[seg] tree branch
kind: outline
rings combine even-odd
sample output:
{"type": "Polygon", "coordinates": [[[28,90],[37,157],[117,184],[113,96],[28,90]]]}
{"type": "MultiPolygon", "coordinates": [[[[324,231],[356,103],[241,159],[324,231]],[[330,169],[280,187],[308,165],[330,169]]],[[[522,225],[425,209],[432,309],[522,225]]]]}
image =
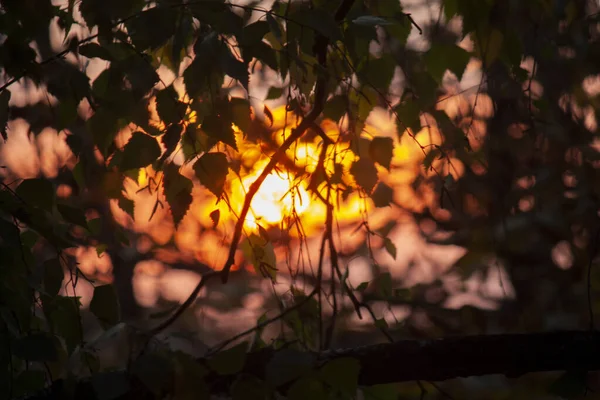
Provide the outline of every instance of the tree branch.
{"type": "MultiPolygon", "coordinates": [[[[483,335],[424,340],[406,340],[334,351],[316,353],[313,368],[318,368],[326,362],[343,357],[350,357],[359,361],[360,367],[358,383],[363,386],[411,381],[441,381],[455,378],[493,374],[501,374],[511,377],[517,377],[526,373],[556,371],[584,371],[600,370],[600,332],[580,331],[560,331],[543,333],[483,335]]],[[[248,355],[242,372],[264,380],[266,367],[277,351],[272,348],[265,348],[248,355]]],[[[240,374],[221,376],[211,373],[205,379],[210,388],[211,393],[227,393],[230,387],[240,374]]],[[[28,400],[50,400],[59,394],[64,383],[59,379],[42,393],[29,397],[28,400]]],[[[76,383],[77,387],[90,386],[89,379],[83,379],[76,383]]],[[[136,385],[136,397],[145,393],[139,393],[140,387],[136,385]]],[[[204,363],[206,359],[199,359],[197,362],[204,363]]],[[[130,398],[130,393],[121,398],[130,398]]]]}

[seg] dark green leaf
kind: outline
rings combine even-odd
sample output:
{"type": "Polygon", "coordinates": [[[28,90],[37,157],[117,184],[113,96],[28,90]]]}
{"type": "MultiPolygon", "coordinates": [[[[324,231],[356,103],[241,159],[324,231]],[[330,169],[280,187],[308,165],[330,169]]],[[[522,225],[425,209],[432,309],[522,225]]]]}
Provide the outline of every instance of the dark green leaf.
{"type": "Polygon", "coordinates": [[[161,150],[156,140],[152,137],[142,132],[135,131],[123,150],[123,157],[120,163],[120,169],[123,171],[145,167],[154,162],[161,155],[161,150]]]}
{"type": "Polygon", "coordinates": [[[269,120],[270,124],[270,126],[272,126],[274,122],[274,118],[272,113],[270,109],[265,105],[264,104],[263,111],[264,113],[266,118],[269,120]]]}
{"type": "Polygon", "coordinates": [[[329,39],[333,41],[341,39],[341,34],[337,23],[334,18],[333,14],[322,9],[315,9],[311,10],[303,8],[293,13],[289,17],[290,19],[298,24],[309,28],[329,39]]]}
{"type": "Polygon", "coordinates": [[[140,13],[134,18],[129,19],[126,24],[128,33],[134,46],[140,50],[151,49],[157,49],[166,43],[175,33],[177,26],[177,10],[172,7],[159,7],[161,6],[148,9],[140,13]]]}
{"type": "Polygon", "coordinates": [[[55,196],[53,185],[48,179],[36,178],[32,179],[23,180],[21,184],[16,189],[16,193],[23,201],[29,205],[41,208],[49,212],[53,209],[55,196]]]}
{"type": "Polygon", "coordinates": [[[357,359],[346,357],[338,358],[328,362],[320,369],[319,376],[325,383],[335,390],[349,395],[354,396],[358,387],[358,377],[360,370],[360,364],[357,359]]]}
{"type": "Polygon", "coordinates": [[[234,382],[231,388],[232,400],[263,400],[268,398],[269,391],[265,383],[252,376],[246,375],[242,375],[234,382]]]}
{"type": "Polygon", "coordinates": [[[392,138],[384,137],[376,137],[370,142],[369,149],[369,154],[372,160],[378,163],[384,167],[389,170],[391,162],[393,155],[394,143],[392,138]]]}
{"type": "Polygon", "coordinates": [[[173,87],[170,86],[160,91],[156,94],[156,106],[157,112],[161,120],[167,125],[179,122],[184,116],[187,106],[184,102],[179,101],[177,93],[173,87]]]}
{"type": "Polygon", "coordinates": [[[216,227],[218,224],[220,217],[220,210],[218,209],[211,211],[210,215],[211,220],[213,223],[213,227],[216,227]]]}
{"type": "Polygon", "coordinates": [[[229,168],[229,163],[225,154],[218,152],[216,153],[207,153],[198,159],[194,165],[194,171],[201,184],[211,191],[214,195],[220,198],[223,192],[226,178],[229,168]]]}
{"type": "Polygon", "coordinates": [[[384,240],[384,246],[386,250],[392,257],[392,258],[396,259],[397,254],[397,250],[395,245],[390,239],[386,237],[384,240]]]}
{"type": "Polygon", "coordinates": [[[325,400],[329,398],[326,393],[324,385],[318,379],[311,377],[302,377],[292,384],[287,393],[287,399],[292,400],[304,400],[308,399],[315,400],[325,400]]]}
{"type": "Polygon", "coordinates": [[[52,299],[44,299],[43,302],[45,313],[50,322],[53,331],[64,339],[68,353],[72,354],[76,346],[80,345],[83,338],[80,325],[80,314],[79,309],[80,305],[79,298],[63,296],[58,296],[52,299]]]}
{"type": "Polygon", "coordinates": [[[222,116],[215,115],[211,115],[204,118],[201,128],[207,135],[215,139],[224,143],[237,150],[237,146],[235,140],[234,132],[231,125],[232,121],[226,119],[222,116]]]}
{"type": "Polygon", "coordinates": [[[584,371],[568,371],[559,376],[550,386],[548,390],[549,394],[566,399],[572,399],[584,397],[587,392],[587,373],[584,371]]]}
{"type": "Polygon", "coordinates": [[[48,92],[55,96],[62,101],[71,101],[73,106],[76,107],[82,99],[88,96],[91,92],[89,77],[77,67],[62,60],[59,62],[50,63],[44,66],[44,78],[48,92]]]}
{"type": "Polygon", "coordinates": [[[379,182],[371,196],[375,206],[379,208],[389,206],[393,201],[393,197],[394,193],[393,189],[384,183],[383,182],[379,182]]]}
{"type": "Polygon", "coordinates": [[[271,87],[268,92],[267,97],[266,95],[266,100],[278,99],[279,98],[283,95],[283,88],[273,87],[271,87]]]}
{"type": "Polygon", "coordinates": [[[83,227],[87,229],[87,221],[84,210],[80,208],[74,207],[66,204],[58,203],[56,207],[65,220],[73,224],[83,227]]]}
{"type": "Polygon", "coordinates": [[[53,258],[44,262],[43,268],[44,270],[44,289],[45,293],[52,297],[56,296],[59,292],[63,282],[64,278],[64,274],[63,269],[58,258],[53,258]]]}
{"type": "Polygon", "coordinates": [[[315,361],[315,356],[310,353],[287,348],[278,351],[268,363],[266,367],[266,381],[271,385],[276,387],[292,381],[300,377],[312,369],[315,361]]]}
{"type": "Polygon", "coordinates": [[[433,78],[439,83],[441,83],[446,70],[449,70],[456,75],[459,81],[460,81],[467,65],[470,59],[470,55],[467,51],[456,45],[449,45],[437,43],[434,43],[428,52],[425,54],[424,59],[427,66],[427,69],[433,78]]]}
{"type": "Polygon", "coordinates": [[[248,46],[252,46],[262,41],[264,37],[269,31],[269,24],[265,21],[260,20],[255,22],[244,27],[240,39],[239,37],[240,46],[244,47],[248,46]]]}
{"type": "Polygon", "coordinates": [[[210,400],[209,388],[204,379],[209,371],[194,358],[188,354],[178,351],[172,355],[175,362],[177,372],[175,378],[175,383],[174,398],[184,400],[210,400]]]}
{"type": "Polygon", "coordinates": [[[88,119],[87,124],[89,129],[92,134],[95,143],[98,147],[102,154],[106,155],[107,150],[113,141],[118,131],[118,126],[117,117],[110,111],[104,108],[100,108],[95,112],[93,116],[88,119]]]}
{"type": "Polygon", "coordinates": [[[248,342],[243,342],[231,348],[222,351],[216,354],[207,361],[208,366],[219,375],[232,375],[241,371],[245,363],[248,346],[248,342]]]}
{"type": "Polygon", "coordinates": [[[279,24],[271,14],[267,13],[266,15],[266,19],[270,30],[273,34],[277,40],[281,41],[283,36],[281,28],[279,24]]]}
{"type": "Polygon", "coordinates": [[[54,337],[44,332],[37,332],[21,338],[16,341],[13,349],[14,355],[24,360],[44,362],[56,361],[58,353],[55,344],[54,337]]]}
{"type": "Polygon", "coordinates": [[[391,273],[387,272],[380,275],[377,279],[377,289],[380,296],[387,299],[393,296],[392,280],[391,273]]]}
{"type": "Polygon", "coordinates": [[[237,98],[232,98],[229,102],[228,106],[231,120],[241,131],[245,133],[249,131],[251,126],[252,121],[250,104],[247,99],[237,98]]]}
{"type": "Polygon", "coordinates": [[[362,158],[355,162],[354,162],[350,169],[350,172],[355,179],[358,185],[368,193],[371,193],[378,181],[378,177],[377,170],[373,162],[365,158],[362,158]]]}
{"type": "Polygon", "coordinates": [[[113,285],[108,284],[106,285],[98,286],[94,288],[94,293],[89,307],[91,312],[97,317],[102,326],[106,329],[118,323],[120,319],[120,310],[118,298],[115,289],[113,285]]]}
{"type": "Polygon", "coordinates": [[[395,113],[397,114],[398,122],[397,120],[398,137],[401,138],[407,128],[411,129],[414,135],[419,131],[421,127],[420,118],[420,113],[421,111],[419,105],[415,101],[409,100],[399,104],[395,109],[395,113]]]}
{"type": "Polygon", "coordinates": [[[171,384],[172,368],[173,370],[172,360],[164,355],[157,352],[147,352],[136,359],[132,366],[131,371],[134,375],[140,379],[142,383],[153,392],[156,398],[160,397],[159,394],[164,392],[171,384]]]}
{"type": "Polygon", "coordinates": [[[325,117],[329,118],[336,122],[340,120],[346,113],[348,109],[348,100],[347,96],[343,95],[336,95],[329,99],[325,105],[323,113],[325,117]]]}
{"type": "Polygon", "coordinates": [[[249,83],[249,73],[247,64],[239,60],[233,55],[229,49],[221,50],[221,66],[224,72],[231,77],[239,82],[247,91],[249,83]]]}
{"type": "Polygon", "coordinates": [[[363,66],[359,72],[359,77],[364,84],[371,85],[385,93],[387,90],[393,78],[397,64],[391,55],[386,55],[381,57],[368,60],[363,66]]]}
{"type": "Polygon", "coordinates": [[[399,392],[396,384],[384,384],[382,385],[376,385],[368,387],[361,388],[365,400],[398,400],[399,392]]]}
{"type": "Polygon", "coordinates": [[[165,151],[161,158],[162,161],[166,160],[175,150],[181,138],[181,135],[183,131],[183,125],[179,124],[174,124],[168,127],[165,134],[161,137],[161,141],[165,147],[165,151]]]}
{"type": "Polygon", "coordinates": [[[108,61],[112,61],[113,59],[110,50],[96,43],[86,43],[78,48],[78,52],[85,57],[90,58],[99,58],[108,61]]]}
{"type": "Polygon", "coordinates": [[[164,181],[163,188],[166,199],[171,209],[171,214],[177,227],[187,212],[193,200],[191,194],[193,186],[192,181],[180,174],[178,165],[170,163],[164,167],[164,181]]]}
{"type": "Polygon", "coordinates": [[[133,218],[134,218],[134,201],[123,196],[120,196],[118,200],[118,205],[120,209],[124,211],[133,218]]]}

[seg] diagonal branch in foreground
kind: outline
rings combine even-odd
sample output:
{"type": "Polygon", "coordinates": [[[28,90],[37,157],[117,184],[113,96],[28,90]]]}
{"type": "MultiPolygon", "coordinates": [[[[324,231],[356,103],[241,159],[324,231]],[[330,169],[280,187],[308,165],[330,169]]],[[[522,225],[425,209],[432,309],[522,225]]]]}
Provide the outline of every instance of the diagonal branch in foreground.
{"type": "MultiPolygon", "coordinates": [[[[360,365],[359,384],[365,386],[411,381],[442,381],[456,378],[494,374],[500,374],[510,377],[517,377],[527,373],[557,371],[587,371],[600,370],[600,332],[586,331],[559,331],[543,333],[482,335],[434,339],[430,340],[402,340],[391,343],[377,344],[315,354],[314,368],[334,359],[345,357],[357,359],[360,365]]],[[[248,354],[244,372],[265,380],[265,367],[276,352],[272,347],[248,354]]],[[[206,382],[210,384],[211,377],[206,382]]]]}
{"type": "MultiPolygon", "coordinates": [[[[511,377],[517,377],[526,373],[556,371],[567,371],[580,372],[600,370],[600,332],[590,331],[559,331],[544,333],[483,335],[423,340],[402,340],[391,343],[372,345],[314,354],[312,368],[316,369],[328,361],[344,357],[355,358],[360,364],[358,385],[365,386],[411,381],[440,381],[456,378],[494,374],[501,374],[511,377]]],[[[266,367],[278,350],[269,347],[248,354],[242,372],[263,380],[266,376],[266,367]]],[[[239,374],[225,376],[211,373],[204,378],[212,394],[227,393],[239,374]]],[[[64,380],[57,380],[42,392],[28,398],[28,400],[47,400],[58,398],[64,389],[64,380]]],[[[121,398],[153,398],[151,390],[142,385],[132,384],[129,390],[121,398]]],[[[75,391],[93,390],[89,378],[83,378],[74,384],[75,391]]],[[[206,358],[196,360],[205,365],[206,358]]],[[[307,358],[303,357],[300,364],[304,365],[307,358]]],[[[114,372],[127,377],[126,372],[114,372]]]]}

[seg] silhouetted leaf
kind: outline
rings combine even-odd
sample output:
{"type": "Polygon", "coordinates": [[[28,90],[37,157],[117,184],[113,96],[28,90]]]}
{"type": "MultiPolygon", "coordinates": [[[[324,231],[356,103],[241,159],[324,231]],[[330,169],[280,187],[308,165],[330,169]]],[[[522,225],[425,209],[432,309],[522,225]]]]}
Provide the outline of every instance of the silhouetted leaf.
{"type": "Polygon", "coordinates": [[[334,390],[351,396],[354,396],[358,387],[358,377],[360,370],[360,363],[355,358],[343,357],[327,362],[320,370],[319,375],[322,380],[334,390]]]}
{"type": "Polygon", "coordinates": [[[193,199],[191,194],[193,186],[192,181],[180,174],[179,169],[176,164],[170,163],[164,167],[164,179],[163,188],[165,197],[171,209],[171,212],[176,226],[177,227],[187,212],[191,204],[193,199]]]}
{"type": "Polygon", "coordinates": [[[159,394],[163,392],[171,383],[171,378],[173,370],[172,360],[159,352],[145,352],[144,354],[136,359],[131,368],[131,372],[148,388],[149,388],[156,397],[160,397],[159,394]]]}
{"type": "Polygon", "coordinates": [[[241,371],[245,363],[248,345],[247,341],[230,348],[222,351],[216,354],[207,361],[208,366],[219,375],[232,375],[241,371]]]}
{"type": "Polygon", "coordinates": [[[579,398],[587,393],[587,372],[583,371],[567,371],[560,375],[556,380],[552,382],[548,390],[549,394],[560,397],[560,398],[571,399],[579,398]]]}
{"type": "Polygon", "coordinates": [[[322,9],[317,9],[309,10],[304,8],[292,13],[289,17],[290,19],[298,24],[309,28],[329,39],[334,41],[342,38],[340,31],[332,13],[330,13],[322,9]]]}
{"type": "Polygon", "coordinates": [[[386,237],[384,240],[384,246],[386,250],[392,257],[392,258],[396,259],[397,255],[397,250],[395,245],[392,241],[391,239],[386,237]]]}
{"type": "Polygon", "coordinates": [[[376,88],[386,93],[392,80],[397,64],[391,55],[386,55],[381,57],[369,59],[359,71],[359,78],[361,82],[368,85],[372,85],[376,88]]]}
{"type": "Polygon", "coordinates": [[[161,158],[162,161],[166,160],[173,153],[177,146],[181,138],[181,135],[183,131],[183,126],[180,124],[174,124],[169,127],[165,133],[161,138],[162,143],[165,147],[165,151],[161,158]]]}
{"type": "Polygon", "coordinates": [[[78,48],[78,52],[83,56],[89,58],[99,58],[104,60],[109,61],[113,60],[110,50],[96,43],[87,43],[83,45],[78,48]]]}
{"type": "Polygon", "coordinates": [[[154,162],[160,156],[161,152],[160,147],[155,139],[148,135],[138,131],[136,131],[124,147],[122,158],[119,164],[121,170],[123,171],[145,167],[154,162]]]}
{"type": "Polygon", "coordinates": [[[377,290],[380,296],[386,299],[391,298],[393,293],[392,282],[392,278],[390,272],[386,272],[377,277],[377,290]]]}
{"type": "Polygon", "coordinates": [[[470,59],[470,55],[467,51],[456,45],[447,45],[438,43],[434,43],[428,52],[424,56],[428,71],[435,80],[439,83],[441,83],[446,70],[449,70],[455,74],[460,81],[467,65],[470,59]]]}
{"type": "Polygon", "coordinates": [[[265,105],[264,104],[263,111],[265,115],[269,121],[270,122],[270,126],[273,126],[274,120],[273,114],[272,113],[270,109],[265,105]]]}
{"type": "Polygon", "coordinates": [[[382,385],[377,385],[366,387],[360,389],[364,396],[364,400],[397,400],[399,395],[397,384],[384,384],[382,385]]]}
{"type": "Polygon", "coordinates": [[[201,129],[209,136],[228,145],[237,151],[237,146],[235,140],[234,132],[231,125],[233,121],[225,119],[223,116],[215,115],[210,115],[205,117],[202,124],[201,129]]]}
{"type": "Polygon", "coordinates": [[[177,92],[175,90],[172,85],[156,93],[156,110],[161,120],[167,125],[179,122],[184,116],[187,106],[184,102],[179,101],[177,92]]]}
{"type": "Polygon", "coordinates": [[[9,103],[11,96],[11,91],[4,89],[0,94],[0,134],[5,141],[7,140],[7,126],[9,118],[9,103]]]}
{"type": "Polygon", "coordinates": [[[362,158],[357,161],[353,163],[350,169],[350,172],[355,179],[358,185],[368,193],[371,193],[373,189],[377,183],[378,179],[377,169],[372,161],[365,158],[362,158]]]}
{"type": "Polygon", "coordinates": [[[393,201],[394,190],[383,182],[379,182],[376,187],[374,191],[370,196],[373,201],[375,206],[379,208],[389,206],[393,201]]]}
{"type": "Polygon", "coordinates": [[[266,367],[266,382],[273,386],[277,387],[294,380],[300,377],[312,369],[315,359],[315,355],[310,353],[288,348],[286,348],[277,352],[269,362],[266,367]]]}
{"type": "Polygon", "coordinates": [[[218,209],[211,211],[210,215],[211,220],[213,223],[213,228],[217,226],[219,222],[220,216],[220,210],[218,209]]]}
{"type": "Polygon", "coordinates": [[[118,323],[120,319],[120,309],[117,294],[113,285],[108,284],[106,285],[98,286],[94,288],[94,293],[89,307],[91,312],[97,317],[101,325],[106,329],[118,323]]]}
{"type": "Polygon", "coordinates": [[[80,324],[80,316],[79,309],[80,305],[79,298],[63,296],[58,296],[51,299],[43,299],[44,312],[48,319],[53,331],[63,339],[66,345],[68,354],[72,354],[76,347],[81,344],[82,339],[82,334],[80,324]]]}
{"type": "Polygon", "coordinates": [[[157,49],[166,43],[175,33],[177,26],[177,22],[178,14],[176,9],[172,7],[166,7],[156,6],[143,11],[127,21],[126,25],[128,33],[134,46],[140,50],[151,49],[157,49]]]}
{"type": "Polygon", "coordinates": [[[232,400],[263,400],[269,397],[269,390],[265,383],[254,377],[249,375],[242,375],[236,379],[231,388],[232,400]]]}
{"type": "Polygon", "coordinates": [[[229,163],[225,154],[218,152],[216,153],[206,153],[196,161],[193,168],[197,177],[202,185],[203,185],[213,193],[218,198],[220,198],[223,192],[226,178],[229,168],[229,163]]]}
{"type": "Polygon", "coordinates": [[[287,399],[292,400],[303,400],[307,399],[316,400],[325,400],[329,398],[322,382],[316,378],[306,376],[308,377],[302,377],[294,382],[290,387],[287,393],[287,399]]]}
{"type": "Polygon", "coordinates": [[[23,201],[29,205],[41,208],[47,211],[51,212],[54,206],[55,192],[52,184],[49,180],[41,178],[36,178],[32,179],[24,179],[16,189],[16,193],[23,201]]]}
{"type": "Polygon", "coordinates": [[[64,278],[64,274],[63,269],[58,258],[51,258],[43,263],[44,277],[43,279],[44,283],[44,290],[46,294],[53,297],[58,294],[62,285],[64,278]]]}
{"type": "Polygon", "coordinates": [[[56,204],[58,210],[65,220],[73,224],[78,225],[87,229],[87,220],[84,211],[80,208],[75,207],[61,203],[56,204]]]}
{"type": "Polygon", "coordinates": [[[56,360],[58,356],[54,338],[49,333],[41,332],[38,332],[22,337],[17,340],[14,345],[13,352],[14,355],[24,360],[31,361],[47,362],[56,360]]]}
{"type": "Polygon", "coordinates": [[[391,162],[393,155],[394,143],[392,138],[384,137],[376,137],[369,143],[369,154],[372,160],[378,163],[384,167],[389,170],[391,162]]]}
{"type": "Polygon", "coordinates": [[[268,92],[266,98],[266,100],[278,99],[279,98],[283,95],[283,88],[273,87],[271,87],[268,92]]]}
{"type": "Polygon", "coordinates": [[[238,98],[232,98],[229,102],[228,106],[229,110],[228,111],[231,117],[231,120],[242,132],[247,133],[250,128],[252,122],[251,111],[250,103],[246,99],[238,98]]]}
{"type": "Polygon", "coordinates": [[[239,60],[233,55],[229,49],[221,52],[221,65],[224,72],[231,77],[239,82],[247,91],[249,83],[249,73],[247,64],[239,60]]]}
{"type": "Polygon", "coordinates": [[[325,117],[329,118],[337,123],[341,117],[345,115],[348,109],[348,100],[347,96],[343,95],[334,96],[326,102],[323,113],[325,117]]]}
{"type": "Polygon", "coordinates": [[[399,104],[394,110],[396,114],[398,119],[397,123],[398,137],[401,138],[407,128],[411,129],[414,135],[419,131],[421,127],[420,120],[420,107],[415,101],[411,100],[407,100],[399,104]]]}
{"type": "Polygon", "coordinates": [[[283,36],[281,28],[279,24],[271,14],[267,13],[266,16],[266,20],[268,24],[270,31],[272,32],[276,39],[281,41],[283,36]]]}
{"type": "Polygon", "coordinates": [[[122,196],[118,199],[118,203],[119,208],[125,212],[134,219],[134,201],[130,199],[123,196],[122,196]]]}

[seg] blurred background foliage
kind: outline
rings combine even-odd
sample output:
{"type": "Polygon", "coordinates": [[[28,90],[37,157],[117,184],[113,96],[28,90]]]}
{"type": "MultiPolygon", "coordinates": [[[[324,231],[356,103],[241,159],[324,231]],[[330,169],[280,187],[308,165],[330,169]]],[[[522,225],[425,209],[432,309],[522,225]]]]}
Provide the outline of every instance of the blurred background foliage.
{"type": "MultiPolygon", "coordinates": [[[[600,54],[598,3],[584,0],[282,1],[3,0],[0,4],[0,164],[0,329],[7,351],[0,352],[0,390],[11,397],[30,393],[57,379],[80,377],[127,367],[158,393],[172,387],[153,369],[168,364],[178,383],[175,396],[204,396],[208,388],[190,384],[206,373],[190,361],[248,328],[251,348],[290,346],[302,350],[347,347],[398,339],[594,328],[594,316],[600,309],[600,277],[596,264],[600,226],[598,222],[598,109],[600,54]],[[226,285],[211,279],[179,318],[152,338],[150,354],[138,359],[143,333],[165,320],[190,296],[201,277],[224,268],[233,268],[226,285]],[[246,194],[266,168],[262,183],[245,213],[246,194]],[[290,139],[299,125],[307,131],[295,141],[290,139]]],[[[578,377],[538,374],[515,379],[496,376],[365,389],[366,398],[544,398],[594,396],[595,376],[582,383],[578,377]]],[[[295,386],[296,396],[309,396],[306,382],[295,386]]],[[[112,395],[95,385],[97,397],[110,399],[112,395]]],[[[248,395],[241,382],[232,396],[248,395]]],[[[211,370],[228,369],[214,361],[211,370]]],[[[340,369],[351,376],[351,363],[340,369]]]]}

